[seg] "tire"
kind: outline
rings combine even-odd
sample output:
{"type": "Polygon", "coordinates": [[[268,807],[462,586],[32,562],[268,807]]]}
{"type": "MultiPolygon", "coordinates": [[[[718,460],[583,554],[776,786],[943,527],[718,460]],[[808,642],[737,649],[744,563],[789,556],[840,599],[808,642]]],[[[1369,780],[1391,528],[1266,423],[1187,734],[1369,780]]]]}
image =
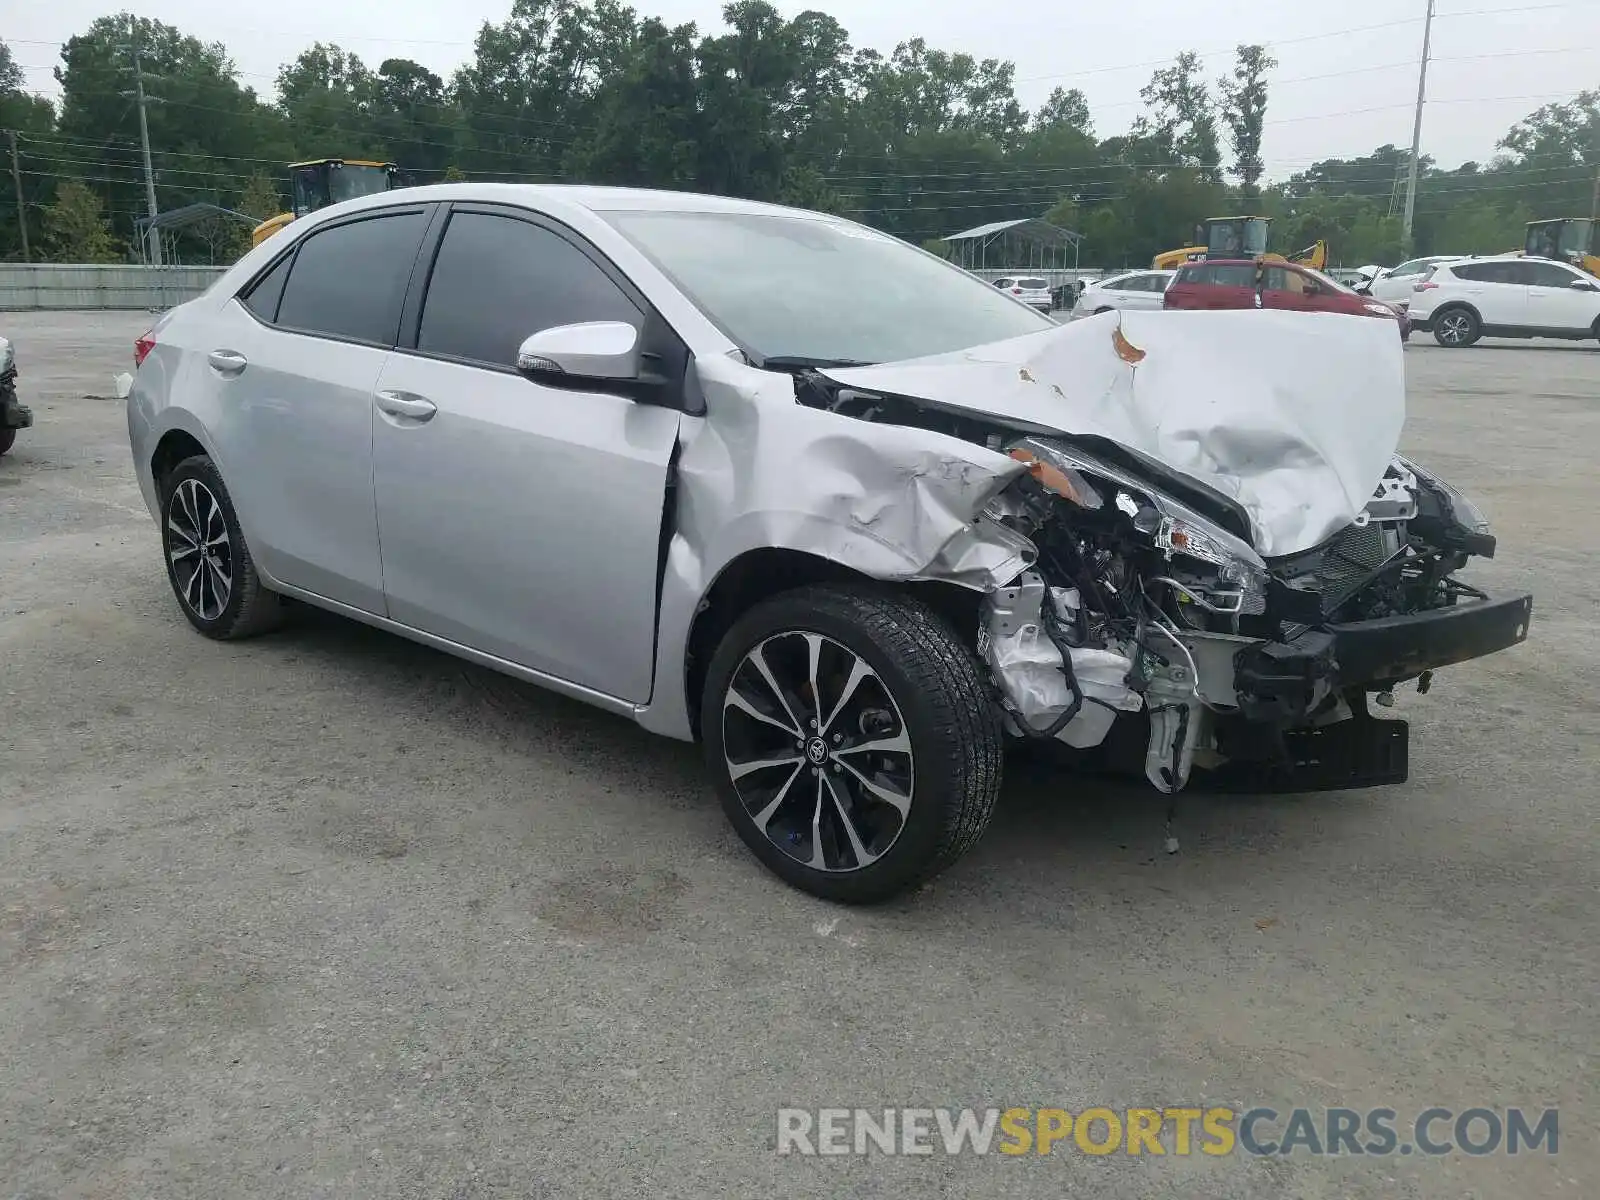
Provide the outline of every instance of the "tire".
{"type": "Polygon", "coordinates": [[[1435,339],[1440,346],[1448,348],[1465,348],[1475,343],[1481,337],[1481,324],[1477,316],[1466,307],[1452,306],[1432,315],[1431,322],[1435,339]]]}
{"type": "Polygon", "coordinates": [[[915,887],[949,866],[976,844],[992,817],[1002,776],[1002,729],[973,653],[929,607],[907,596],[866,586],[814,586],[779,595],[752,608],[726,633],[709,666],[701,713],[706,755],[725,811],[742,839],[765,865],[789,884],[826,900],[853,904],[879,903],[915,887]],[[782,697],[765,682],[770,677],[787,689],[782,697]],[[734,773],[754,761],[768,766],[734,773]]]}
{"type": "Polygon", "coordinates": [[[230,496],[210,458],[195,455],[180,462],[161,483],[161,530],[168,577],[185,617],[202,634],[216,640],[233,640],[263,633],[282,623],[283,599],[262,584],[239,525],[230,496]],[[208,552],[202,560],[195,551],[197,527],[208,552]]]}
{"type": "Polygon", "coordinates": [[[15,442],[17,430],[8,428],[0,431],[0,455],[3,455],[11,449],[15,442]]]}

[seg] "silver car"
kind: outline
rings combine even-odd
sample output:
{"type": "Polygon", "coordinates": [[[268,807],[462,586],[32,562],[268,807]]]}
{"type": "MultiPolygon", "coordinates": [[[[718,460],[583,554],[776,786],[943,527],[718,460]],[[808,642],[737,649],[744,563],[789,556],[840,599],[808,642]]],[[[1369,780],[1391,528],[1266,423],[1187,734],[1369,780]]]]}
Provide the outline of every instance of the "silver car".
{"type": "Polygon", "coordinates": [[[1322,350],[1346,363],[1354,408],[1249,379],[1272,332],[1252,314],[1215,314],[1206,372],[1236,375],[1195,411],[1265,432],[1215,440],[1216,469],[1242,472],[1223,493],[1171,464],[1198,438],[1185,413],[1194,375],[1130,366],[1167,355],[1160,328],[1061,327],[962,270],[894,238],[838,218],[724,198],[629,190],[457,183],[347,201],[300,220],[246,255],[203,297],[166,313],[138,343],[127,412],[133,460],[182,614],[206,637],[231,640],[272,629],[292,597],[628,716],[655,733],[701,741],[728,817],[760,859],[791,884],[842,902],[879,901],[931,877],[977,842],[995,806],[1006,740],[1133,747],[1129,765],[1165,792],[1182,788],[1192,767],[1342,729],[1313,758],[1355,771],[1380,743],[1384,778],[1404,777],[1403,722],[1366,721],[1365,692],[1522,638],[1527,601],[1460,603],[1436,557],[1418,561],[1431,582],[1412,587],[1395,542],[1422,502],[1453,563],[1494,547],[1474,508],[1411,464],[1389,466],[1404,369],[1362,321],[1311,330],[1317,345],[1281,347],[1292,360],[1322,350]],[[1170,395],[1135,398],[1181,440],[1143,442],[1108,405],[1147,378],[1170,395]],[[1339,633],[1323,631],[1315,596],[1339,588],[1339,633]],[[1369,603],[1391,623],[1364,637],[1368,576],[1386,581],[1369,603]],[[1394,614],[1445,602],[1450,629],[1394,614]],[[1348,505],[1383,476],[1370,513],[1348,505]],[[1224,712],[1241,728],[1213,737],[1224,712]]]}

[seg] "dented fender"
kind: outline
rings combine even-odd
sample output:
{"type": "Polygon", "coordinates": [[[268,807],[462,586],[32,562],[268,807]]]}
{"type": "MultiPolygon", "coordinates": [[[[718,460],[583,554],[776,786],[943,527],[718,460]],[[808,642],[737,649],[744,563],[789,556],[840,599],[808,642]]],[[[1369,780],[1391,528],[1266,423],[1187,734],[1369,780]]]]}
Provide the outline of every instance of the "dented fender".
{"type": "Polygon", "coordinates": [[[683,420],[659,609],[656,669],[652,701],[635,715],[654,732],[690,737],[685,658],[693,620],[719,576],[729,565],[755,549],[803,551],[883,582],[943,581],[986,593],[1004,586],[1033,563],[1033,547],[1024,537],[979,515],[990,500],[1026,471],[1025,464],[983,446],[920,428],[864,422],[797,403],[791,376],[755,369],[726,356],[696,361],[706,415],[683,420]]]}

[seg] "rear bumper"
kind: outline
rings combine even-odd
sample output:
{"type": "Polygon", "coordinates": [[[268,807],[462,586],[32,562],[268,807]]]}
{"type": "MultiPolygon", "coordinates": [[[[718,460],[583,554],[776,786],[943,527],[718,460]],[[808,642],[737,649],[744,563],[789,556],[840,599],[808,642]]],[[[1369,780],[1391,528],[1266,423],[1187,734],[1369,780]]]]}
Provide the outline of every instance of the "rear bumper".
{"type": "Polygon", "coordinates": [[[1408,312],[1407,316],[1411,331],[1430,332],[1432,327],[1431,322],[1431,314],[1413,314],[1408,312]]]}

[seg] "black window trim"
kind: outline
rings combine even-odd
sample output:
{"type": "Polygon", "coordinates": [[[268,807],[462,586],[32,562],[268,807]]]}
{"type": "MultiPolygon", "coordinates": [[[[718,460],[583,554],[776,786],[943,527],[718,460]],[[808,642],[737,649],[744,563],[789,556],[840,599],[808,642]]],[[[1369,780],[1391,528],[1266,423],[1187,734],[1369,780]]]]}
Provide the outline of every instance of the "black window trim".
{"type": "MultiPolygon", "coordinates": [[[[436,206],[439,210],[426,230],[402,308],[398,337],[393,349],[397,353],[518,377],[520,373],[513,365],[419,349],[417,345],[426,298],[450,219],[457,214],[490,216],[518,220],[552,234],[572,246],[598,268],[641,313],[641,333],[653,323],[676,340],[687,365],[692,365],[693,353],[685,339],[627,275],[582,233],[546,214],[519,205],[490,201],[443,201],[436,206]]],[[[667,394],[672,399],[667,406],[694,414],[695,406],[691,404],[686,379],[670,382],[667,394]]],[[[597,389],[631,394],[626,384],[597,389]]]]}
{"type": "Polygon", "coordinates": [[[427,246],[442,204],[413,202],[362,210],[349,216],[319,224],[276,255],[234,293],[233,298],[248,315],[259,324],[276,331],[333,342],[390,350],[396,347],[400,331],[404,324],[405,304],[416,281],[417,264],[427,246]],[[407,215],[422,215],[426,219],[409,276],[395,333],[387,343],[283,324],[275,319],[281,307],[282,291],[271,321],[267,320],[250,308],[245,298],[279,265],[289,259],[288,270],[291,279],[300,249],[314,237],[326,231],[374,219],[407,215]]]}

